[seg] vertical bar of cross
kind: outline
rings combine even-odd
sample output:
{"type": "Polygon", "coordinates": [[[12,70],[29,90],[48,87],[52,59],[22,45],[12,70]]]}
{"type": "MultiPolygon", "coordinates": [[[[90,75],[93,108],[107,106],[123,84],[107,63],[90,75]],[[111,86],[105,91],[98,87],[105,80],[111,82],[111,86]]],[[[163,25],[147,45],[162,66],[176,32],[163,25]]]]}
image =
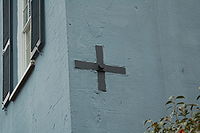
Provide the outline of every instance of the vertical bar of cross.
{"type": "Polygon", "coordinates": [[[126,74],[126,69],[125,67],[121,67],[106,65],[104,63],[103,51],[103,47],[101,46],[96,45],[95,47],[96,51],[96,61],[97,59],[96,63],[88,62],[83,61],[75,60],[75,68],[82,69],[86,69],[86,70],[90,69],[92,70],[96,70],[98,75],[98,90],[105,92],[106,92],[105,74],[105,72],[108,72],[120,74],[126,74]]]}
{"type": "Polygon", "coordinates": [[[101,46],[96,45],[95,47],[96,51],[97,64],[100,65],[102,65],[104,63],[103,60],[103,47],[101,46]]]}
{"type": "Polygon", "coordinates": [[[103,47],[101,46],[96,45],[95,47],[96,51],[96,56],[97,62],[99,69],[98,71],[97,69],[98,75],[98,88],[101,92],[102,91],[106,92],[106,88],[105,77],[104,65],[103,56],[103,47]]]}

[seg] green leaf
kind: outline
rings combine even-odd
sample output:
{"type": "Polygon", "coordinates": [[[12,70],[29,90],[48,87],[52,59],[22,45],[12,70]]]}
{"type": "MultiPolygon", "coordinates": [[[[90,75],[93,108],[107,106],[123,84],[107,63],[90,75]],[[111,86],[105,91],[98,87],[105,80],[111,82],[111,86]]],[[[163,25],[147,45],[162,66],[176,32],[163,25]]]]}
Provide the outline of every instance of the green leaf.
{"type": "Polygon", "coordinates": [[[187,118],[185,118],[180,121],[182,122],[184,122],[189,119],[187,118]]]}
{"type": "Polygon", "coordinates": [[[190,107],[190,111],[191,109],[192,111],[194,106],[199,106],[196,104],[188,104],[188,106],[192,106],[190,107]]]}
{"type": "Polygon", "coordinates": [[[156,123],[155,121],[152,125],[152,127],[156,128],[158,125],[157,121],[156,123]]]}
{"type": "Polygon", "coordinates": [[[147,123],[152,123],[152,120],[148,119],[150,120],[146,120],[144,123],[145,126],[147,123]]]}
{"type": "Polygon", "coordinates": [[[186,104],[184,102],[181,102],[177,103],[178,105],[181,104],[186,104]]]}
{"type": "MultiPolygon", "coordinates": [[[[147,120],[143,123],[146,124],[148,123],[148,128],[146,131],[148,131],[148,133],[177,133],[181,131],[179,130],[184,130],[185,133],[197,133],[197,131],[200,131],[199,120],[200,122],[200,106],[197,104],[186,104],[185,102],[181,102],[183,101],[185,97],[183,96],[175,96],[177,97],[171,96],[167,102],[166,103],[168,109],[171,108],[170,111],[171,114],[169,116],[161,117],[159,121],[155,122],[151,120],[147,120]],[[147,122],[151,122],[149,123],[147,122]],[[179,99],[181,100],[178,100],[179,99]]],[[[200,99],[200,94],[197,98],[197,100],[200,99]]]]}
{"type": "Polygon", "coordinates": [[[167,103],[165,105],[173,103],[172,101],[167,101],[167,103]]]}
{"type": "Polygon", "coordinates": [[[195,99],[198,100],[199,100],[200,96],[200,95],[195,99]]]}
{"type": "Polygon", "coordinates": [[[160,120],[160,122],[164,120],[164,118],[163,116],[160,120]]]}
{"type": "Polygon", "coordinates": [[[170,101],[174,100],[175,96],[171,96],[168,98],[169,100],[170,101]]]}
{"type": "Polygon", "coordinates": [[[182,96],[177,96],[176,99],[184,99],[186,97],[182,96]]]}

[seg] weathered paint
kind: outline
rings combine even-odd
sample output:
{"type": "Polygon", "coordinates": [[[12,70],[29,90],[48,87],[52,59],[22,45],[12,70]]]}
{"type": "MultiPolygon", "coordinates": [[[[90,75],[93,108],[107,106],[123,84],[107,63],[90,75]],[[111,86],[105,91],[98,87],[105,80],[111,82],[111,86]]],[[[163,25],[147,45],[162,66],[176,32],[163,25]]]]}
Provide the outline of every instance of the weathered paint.
{"type": "MultiPolygon", "coordinates": [[[[69,80],[68,57],[67,38],[66,25],[65,4],[64,0],[49,0],[45,2],[45,7],[46,33],[46,44],[43,50],[42,55],[38,57],[36,61],[36,65],[35,69],[18,96],[14,102],[10,103],[6,111],[0,111],[0,133],[71,133],[71,121],[70,108],[69,85],[69,80]]],[[[0,38],[0,42],[2,42],[2,19],[0,19],[0,38]]],[[[2,18],[2,0],[0,2],[0,18],[2,18]]],[[[2,75],[2,56],[0,56],[1,65],[0,66],[0,75],[2,75]]],[[[0,91],[0,99],[2,99],[2,91],[0,91]]],[[[0,86],[2,86],[2,80],[0,80],[0,86]]],[[[2,50],[0,50],[0,54],[2,54],[2,50]]]]}
{"type": "Polygon", "coordinates": [[[199,60],[200,54],[200,11],[199,9],[200,1],[196,0],[187,1],[177,0],[83,0],[67,0],[68,41],[69,49],[70,79],[70,88],[72,124],[73,133],[139,133],[144,132],[143,121],[150,118],[157,119],[161,117],[165,112],[164,105],[165,101],[171,95],[186,95],[191,101],[198,91],[197,88],[200,84],[200,64],[199,60]],[[97,88],[97,75],[95,71],[81,70],[74,68],[74,60],[78,60],[96,62],[95,51],[95,44],[104,45],[104,59],[106,64],[124,66],[127,68],[127,75],[119,75],[110,73],[106,73],[107,92],[100,92],[97,88]]]}
{"type": "MultiPolygon", "coordinates": [[[[7,111],[0,111],[0,133],[73,133],[139,133],[144,131],[143,122],[147,118],[159,119],[165,112],[163,104],[169,95],[186,95],[191,102],[198,92],[197,87],[200,87],[200,64],[199,60],[200,54],[200,22],[199,11],[200,0],[194,0],[187,1],[179,0],[74,0],[45,0],[46,40],[46,44],[41,55],[36,59],[36,68],[28,80],[15,101],[9,104],[7,111]],[[104,45],[104,62],[109,65],[125,66],[128,74],[124,75],[110,73],[106,73],[106,78],[107,92],[98,91],[97,80],[97,73],[93,71],[75,69],[74,60],[79,60],[95,62],[95,44],[104,45]]],[[[2,42],[2,30],[0,30],[0,42],[2,42]]],[[[0,19],[0,29],[2,29],[2,19],[0,19]]],[[[0,65],[0,75],[2,75],[2,65],[0,65]]],[[[2,8],[0,14],[0,18],[2,18],[2,8]]],[[[0,1],[0,7],[2,7],[2,1],[0,1]]],[[[2,87],[2,80],[0,80],[0,84],[2,87]]],[[[2,95],[0,90],[0,100],[2,95]]],[[[2,55],[0,61],[2,64],[2,55]]]]}

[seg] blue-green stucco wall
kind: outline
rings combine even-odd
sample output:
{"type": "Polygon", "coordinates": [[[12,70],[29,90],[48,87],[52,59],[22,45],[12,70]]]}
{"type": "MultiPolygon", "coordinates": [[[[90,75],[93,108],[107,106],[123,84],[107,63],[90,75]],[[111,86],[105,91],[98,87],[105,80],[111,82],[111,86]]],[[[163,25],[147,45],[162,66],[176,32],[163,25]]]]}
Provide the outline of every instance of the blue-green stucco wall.
{"type": "MultiPolygon", "coordinates": [[[[43,50],[42,55],[37,58],[35,69],[15,101],[9,104],[7,111],[0,111],[0,133],[104,133],[140,133],[144,131],[143,122],[147,118],[158,119],[166,112],[163,108],[166,99],[171,95],[186,95],[191,102],[198,92],[197,88],[200,86],[200,63],[199,59],[200,55],[200,19],[199,0],[124,0],[45,0],[46,44],[43,50]],[[106,73],[106,78],[107,92],[100,92],[97,88],[97,73],[93,71],[74,69],[74,59],[95,62],[95,44],[104,46],[105,63],[110,65],[125,66],[128,74],[124,75],[106,73]]],[[[2,19],[0,19],[0,42],[2,42],[2,19]]],[[[2,75],[2,56],[0,56],[0,75],[2,75]]],[[[0,18],[2,18],[2,8],[0,8],[0,18]]],[[[2,0],[0,0],[0,7],[2,7],[2,0]]],[[[0,86],[2,86],[2,80],[0,80],[0,86]]],[[[0,90],[0,100],[2,95],[0,90]]]]}
{"type": "MultiPolygon", "coordinates": [[[[41,55],[37,59],[35,68],[33,72],[19,94],[14,102],[11,102],[8,106],[7,111],[0,111],[0,133],[71,133],[71,123],[70,108],[69,85],[68,53],[67,42],[66,24],[65,5],[65,0],[45,0],[45,29],[46,44],[41,55]]],[[[2,42],[2,33],[3,29],[2,24],[2,0],[0,0],[0,42],[2,42]]],[[[0,56],[0,72],[1,78],[2,76],[2,56],[0,56]]],[[[1,90],[2,90],[2,77],[0,82],[1,90]]],[[[2,99],[2,91],[0,92],[0,99],[2,99]]],[[[0,50],[0,55],[2,55],[2,50],[0,50]]]]}
{"type": "Polygon", "coordinates": [[[67,15],[69,55],[70,73],[70,88],[72,123],[72,129],[74,133],[140,133],[144,131],[143,123],[147,118],[158,119],[165,113],[164,104],[168,97],[172,95],[184,95],[188,97],[190,102],[197,95],[198,91],[197,89],[200,84],[200,51],[200,12],[199,8],[200,2],[199,0],[103,0],[67,0],[67,15]],[[95,44],[104,45],[105,63],[110,65],[125,66],[127,69],[127,75],[120,75],[108,73],[106,75],[107,92],[99,92],[97,88],[97,73],[93,71],[74,69],[74,59],[96,62],[95,49],[95,44]]]}

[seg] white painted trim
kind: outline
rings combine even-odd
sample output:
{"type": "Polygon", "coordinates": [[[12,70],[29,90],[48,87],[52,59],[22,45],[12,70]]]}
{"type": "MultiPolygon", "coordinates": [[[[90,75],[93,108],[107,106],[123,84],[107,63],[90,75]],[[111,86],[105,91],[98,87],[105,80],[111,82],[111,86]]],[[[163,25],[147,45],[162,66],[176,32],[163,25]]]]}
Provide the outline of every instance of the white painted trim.
{"type": "Polygon", "coordinates": [[[3,50],[3,55],[5,53],[7,49],[10,44],[10,39],[9,39],[6,44],[5,48],[3,50]]]}
{"type": "Polygon", "coordinates": [[[2,103],[2,109],[4,109],[8,103],[9,101],[10,93],[9,91],[2,103]]]}
{"type": "MultiPolygon", "coordinates": [[[[19,0],[21,1],[18,1],[18,19],[18,40],[17,44],[18,50],[18,79],[22,79],[21,78],[26,70],[30,62],[29,63],[30,59],[27,57],[31,56],[31,49],[29,53],[29,51],[27,51],[29,47],[31,47],[31,35],[30,36],[28,40],[26,40],[28,35],[31,34],[31,19],[31,15],[28,19],[25,25],[24,24],[24,11],[23,13],[24,7],[24,0],[19,0]],[[26,46],[29,45],[30,45],[30,46],[26,46]]],[[[27,1],[29,2],[31,0],[27,1]]]]}
{"type": "Polygon", "coordinates": [[[35,65],[35,61],[33,60],[32,59],[29,65],[23,75],[18,83],[15,88],[12,92],[9,98],[9,101],[13,101],[15,99],[16,95],[16,93],[18,93],[21,88],[21,87],[24,83],[25,81],[29,76],[29,75],[32,71],[35,65]]]}
{"type": "Polygon", "coordinates": [[[31,17],[29,17],[26,23],[23,28],[23,33],[27,33],[25,32],[29,29],[27,28],[30,28],[30,23],[31,25],[30,20],[31,22],[31,17]]]}
{"type": "Polygon", "coordinates": [[[21,78],[25,70],[23,62],[24,59],[23,48],[24,50],[23,45],[24,41],[23,30],[23,15],[24,1],[22,0],[18,0],[18,14],[17,12],[18,16],[18,25],[17,30],[18,28],[17,39],[17,56],[18,60],[17,58],[18,62],[17,60],[18,64],[18,73],[17,75],[19,76],[17,76],[19,80],[21,78]]]}

